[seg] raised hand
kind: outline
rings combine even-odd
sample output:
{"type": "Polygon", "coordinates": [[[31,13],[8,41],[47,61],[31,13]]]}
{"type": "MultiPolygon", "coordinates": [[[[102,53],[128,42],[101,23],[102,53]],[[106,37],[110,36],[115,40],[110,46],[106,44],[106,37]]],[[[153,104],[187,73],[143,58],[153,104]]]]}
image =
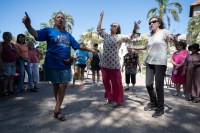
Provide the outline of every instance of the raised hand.
{"type": "Polygon", "coordinates": [[[100,17],[103,17],[104,14],[103,9],[101,13],[100,12],[100,17]]]}
{"type": "Polygon", "coordinates": [[[31,26],[31,21],[27,13],[28,12],[25,12],[26,16],[25,15],[23,19],[22,20],[22,21],[26,27],[27,28],[31,26]]]}
{"type": "Polygon", "coordinates": [[[133,43],[130,43],[131,47],[129,48],[134,49],[134,47],[133,43]]]}
{"type": "Polygon", "coordinates": [[[182,35],[178,33],[178,34],[175,35],[170,37],[169,40],[170,41],[172,41],[176,38],[178,38],[178,36],[182,35]]]}
{"type": "Polygon", "coordinates": [[[136,23],[135,21],[133,32],[136,33],[137,33],[138,28],[139,30],[139,26],[141,22],[140,20],[136,23]]]}

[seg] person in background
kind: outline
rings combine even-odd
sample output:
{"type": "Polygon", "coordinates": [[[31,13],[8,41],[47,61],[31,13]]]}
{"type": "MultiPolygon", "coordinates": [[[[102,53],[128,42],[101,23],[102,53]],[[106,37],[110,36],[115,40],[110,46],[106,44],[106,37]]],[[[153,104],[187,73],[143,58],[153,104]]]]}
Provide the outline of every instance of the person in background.
{"type": "Polygon", "coordinates": [[[186,73],[186,94],[191,97],[189,98],[187,98],[186,101],[193,101],[195,103],[199,103],[200,91],[200,54],[197,52],[200,51],[199,44],[195,43],[188,47],[188,50],[191,51],[191,54],[187,55],[185,59],[184,65],[184,69],[182,75],[183,77],[186,73]],[[196,97],[196,99],[193,98],[196,97]],[[187,69],[187,73],[186,71],[187,69]]]}
{"type": "MultiPolygon", "coordinates": [[[[76,78],[77,78],[78,73],[81,67],[81,84],[79,85],[84,86],[83,82],[85,69],[86,65],[86,57],[89,57],[89,55],[87,51],[77,50],[74,55],[75,60],[76,58],[75,66],[75,70],[73,78],[73,85],[72,83],[71,87],[74,87],[76,78]]],[[[84,43],[79,43],[84,46],[86,45],[84,43]]]]}
{"type": "Polygon", "coordinates": [[[114,104],[110,106],[115,107],[117,107],[121,105],[124,101],[124,94],[123,90],[121,73],[120,68],[121,68],[118,56],[119,50],[122,44],[122,42],[129,43],[135,36],[133,35],[135,35],[138,28],[136,25],[134,26],[133,33],[132,33],[128,35],[122,35],[120,25],[117,23],[112,23],[110,29],[111,33],[109,34],[104,31],[104,29],[101,29],[101,25],[104,13],[103,10],[100,15],[100,18],[98,23],[97,30],[100,36],[104,39],[103,46],[103,53],[100,61],[100,65],[101,69],[103,82],[105,89],[105,93],[104,97],[107,98],[107,102],[104,104],[108,105],[112,103],[113,100],[114,104]],[[110,79],[112,83],[112,88],[110,84],[110,83],[110,79]]]}
{"type": "Polygon", "coordinates": [[[158,16],[154,16],[149,19],[149,28],[151,31],[149,38],[144,46],[136,48],[132,45],[131,49],[138,50],[147,50],[146,59],[145,57],[144,63],[146,66],[146,87],[150,97],[150,103],[146,106],[144,107],[144,111],[149,111],[156,108],[156,110],[154,114],[152,114],[152,117],[157,118],[163,115],[164,113],[164,79],[167,66],[167,57],[168,43],[169,41],[172,45],[177,46],[179,41],[175,40],[176,36],[174,36],[166,29],[165,28],[163,20],[158,16]],[[156,92],[158,93],[155,93],[154,88],[154,80],[155,78],[156,92]]]}
{"type": "Polygon", "coordinates": [[[17,47],[17,52],[19,56],[19,59],[18,59],[20,63],[19,70],[19,79],[20,93],[25,93],[23,86],[24,78],[24,68],[25,68],[28,74],[29,80],[30,92],[38,92],[38,90],[34,89],[33,84],[31,69],[30,64],[31,63],[27,45],[25,43],[25,36],[23,34],[19,34],[17,37],[17,43],[15,45],[16,49],[17,47]]]}
{"type": "Polygon", "coordinates": [[[136,77],[137,69],[137,65],[139,66],[139,70],[141,73],[141,68],[138,55],[134,52],[132,52],[131,45],[128,45],[127,48],[128,53],[124,56],[124,60],[121,71],[123,72],[124,71],[123,68],[125,65],[125,75],[127,87],[126,87],[125,91],[128,90],[129,90],[130,77],[131,77],[132,89],[133,92],[137,91],[135,89],[136,77]]]}
{"type": "Polygon", "coordinates": [[[44,80],[47,81],[51,81],[53,85],[53,89],[56,102],[55,108],[53,116],[54,117],[62,121],[65,121],[65,115],[62,114],[61,107],[67,88],[68,84],[71,80],[71,66],[66,65],[60,58],[61,58],[64,59],[69,59],[71,55],[71,48],[76,49],[74,50],[79,49],[87,51],[97,53],[93,50],[91,50],[83,46],[78,43],[77,42],[71,34],[66,31],[66,19],[64,14],[60,12],[58,12],[55,16],[54,20],[55,24],[54,23],[54,28],[44,28],[40,30],[36,30],[32,28],[31,24],[31,20],[27,13],[25,12],[26,16],[22,19],[22,21],[30,34],[38,41],[47,41],[47,48],[48,52],[46,52],[45,60],[44,65],[44,80]],[[61,57],[59,58],[57,56],[61,57]]]}
{"type": "Polygon", "coordinates": [[[188,54],[188,51],[186,50],[187,44],[185,42],[181,41],[179,41],[179,43],[176,47],[177,51],[172,55],[171,62],[174,66],[173,67],[171,80],[173,81],[171,82],[176,84],[176,90],[177,92],[172,95],[176,96],[180,96],[180,87],[182,83],[183,86],[183,95],[180,97],[185,98],[186,96],[186,75],[182,76],[184,63],[185,59],[185,58],[188,54]]]}
{"type": "Polygon", "coordinates": [[[92,76],[93,82],[92,87],[94,87],[96,85],[100,87],[99,78],[100,80],[100,73],[99,75],[100,68],[99,64],[101,56],[101,51],[98,50],[98,45],[96,42],[93,46],[93,48],[96,52],[97,50],[98,56],[94,55],[96,54],[90,53],[89,62],[89,67],[92,71],[92,76]],[[97,73],[97,84],[95,84],[95,70],[97,73]]]}
{"type": "Polygon", "coordinates": [[[12,90],[13,86],[14,74],[15,76],[16,70],[16,65],[15,65],[17,58],[16,53],[16,49],[14,45],[14,44],[11,43],[12,38],[12,34],[9,32],[4,32],[3,34],[3,38],[4,42],[1,42],[0,45],[0,71],[2,72],[3,76],[2,94],[4,96],[9,96],[11,94],[18,94],[12,90]],[[8,91],[6,91],[7,86],[8,84],[8,91]]]}
{"type": "MultiPolygon", "coordinates": [[[[34,87],[35,89],[39,89],[37,85],[37,84],[40,80],[39,75],[39,62],[42,58],[43,57],[43,53],[39,52],[41,51],[36,48],[34,48],[34,42],[30,40],[27,42],[27,44],[30,57],[31,64],[30,64],[32,76],[33,76],[34,87]]],[[[26,71],[25,70],[25,75],[24,82],[28,82],[28,75],[26,71]]]]}

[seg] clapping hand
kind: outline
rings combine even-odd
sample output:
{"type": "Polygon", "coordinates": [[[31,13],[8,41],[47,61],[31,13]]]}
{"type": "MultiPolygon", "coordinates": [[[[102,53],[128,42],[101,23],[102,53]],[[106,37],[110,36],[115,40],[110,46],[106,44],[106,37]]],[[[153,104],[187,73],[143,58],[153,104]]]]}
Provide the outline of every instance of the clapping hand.
{"type": "Polygon", "coordinates": [[[196,62],[193,62],[193,65],[196,66],[200,65],[200,63],[196,62]]]}
{"type": "Polygon", "coordinates": [[[28,12],[25,12],[26,16],[25,15],[23,19],[22,20],[22,21],[26,27],[27,28],[31,26],[31,21],[27,13],[28,12]]]}

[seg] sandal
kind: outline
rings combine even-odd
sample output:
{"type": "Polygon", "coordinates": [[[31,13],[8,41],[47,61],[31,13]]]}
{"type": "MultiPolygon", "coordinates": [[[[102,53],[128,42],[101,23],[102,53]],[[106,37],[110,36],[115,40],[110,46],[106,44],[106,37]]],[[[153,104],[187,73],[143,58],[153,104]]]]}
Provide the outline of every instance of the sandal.
{"type": "Polygon", "coordinates": [[[84,84],[79,84],[82,86],[84,86],[84,84]]]}
{"type": "Polygon", "coordinates": [[[131,89],[133,90],[131,91],[136,92],[136,89],[134,88],[131,89]]]}
{"type": "Polygon", "coordinates": [[[73,83],[72,85],[71,83],[70,87],[74,87],[73,83]]]}
{"type": "Polygon", "coordinates": [[[56,118],[60,120],[63,121],[67,120],[65,119],[65,115],[63,115],[62,116],[61,111],[60,111],[56,113],[54,111],[54,116],[53,114],[54,118],[56,118]],[[59,118],[58,115],[61,114],[61,117],[59,118]]]}
{"type": "Polygon", "coordinates": [[[199,99],[197,97],[194,101],[193,99],[193,103],[199,103],[199,99]]]}
{"type": "Polygon", "coordinates": [[[193,101],[194,99],[194,97],[189,97],[191,98],[187,98],[186,101],[193,101]]]}

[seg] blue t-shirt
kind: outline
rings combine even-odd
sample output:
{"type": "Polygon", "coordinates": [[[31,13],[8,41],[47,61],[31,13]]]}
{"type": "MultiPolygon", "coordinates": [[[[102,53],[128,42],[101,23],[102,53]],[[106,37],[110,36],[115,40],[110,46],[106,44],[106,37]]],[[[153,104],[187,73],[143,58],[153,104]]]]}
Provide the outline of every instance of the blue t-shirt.
{"type": "MultiPolygon", "coordinates": [[[[45,29],[37,30],[38,34],[38,37],[36,38],[34,38],[38,41],[46,41],[47,43],[47,50],[53,53],[54,53],[63,59],[67,59],[70,57],[71,53],[71,47],[75,50],[79,48],[80,46],[79,42],[78,44],[77,42],[71,34],[65,31],[62,32],[57,30],[54,28],[43,28],[45,29]]],[[[45,58],[44,67],[54,68],[63,69],[70,69],[71,67],[72,66],[68,66],[63,63],[62,60],[57,57],[53,55],[48,52],[47,51],[45,58]]]]}
{"type": "Polygon", "coordinates": [[[74,55],[75,56],[81,55],[83,56],[76,59],[76,64],[86,64],[86,62],[85,58],[88,57],[89,57],[89,55],[87,51],[85,51],[77,50],[74,55]]]}

